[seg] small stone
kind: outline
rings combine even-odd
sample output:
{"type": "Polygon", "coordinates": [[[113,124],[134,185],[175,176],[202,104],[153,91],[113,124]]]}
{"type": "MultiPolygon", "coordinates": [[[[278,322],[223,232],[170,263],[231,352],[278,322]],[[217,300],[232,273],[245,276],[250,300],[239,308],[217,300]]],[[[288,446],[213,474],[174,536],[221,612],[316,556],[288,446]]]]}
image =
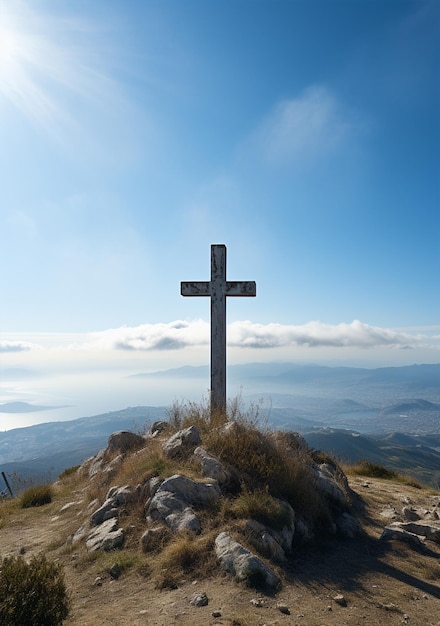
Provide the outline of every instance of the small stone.
{"type": "Polygon", "coordinates": [[[190,604],[194,606],[200,607],[208,605],[209,600],[208,599],[207,595],[204,591],[200,593],[194,593],[190,601],[190,604]]]}
{"type": "Polygon", "coordinates": [[[109,572],[110,576],[114,579],[118,579],[120,576],[122,572],[122,570],[119,564],[117,563],[115,563],[110,567],[109,572]]]}
{"type": "Polygon", "coordinates": [[[94,584],[94,586],[102,586],[103,580],[102,582],[102,578],[99,576],[98,575],[95,579],[94,584]]]}
{"type": "Polygon", "coordinates": [[[264,606],[264,602],[263,599],[259,598],[254,598],[250,600],[250,603],[254,606],[260,608],[264,606]]]}
{"type": "Polygon", "coordinates": [[[288,607],[286,605],[282,604],[279,604],[278,603],[277,608],[281,613],[288,615],[290,615],[290,611],[288,607]]]}
{"type": "Polygon", "coordinates": [[[219,611],[215,611],[212,613],[212,617],[215,618],[220,618],[221,616],[221,612],[219,611]]]}
{"type": "Polygon", "coordinates": [[[345,607],[347,606],[347,602],[345,597],[341,594],[338,594],[332,597],[335,603],[343,607],[345,607]]]}

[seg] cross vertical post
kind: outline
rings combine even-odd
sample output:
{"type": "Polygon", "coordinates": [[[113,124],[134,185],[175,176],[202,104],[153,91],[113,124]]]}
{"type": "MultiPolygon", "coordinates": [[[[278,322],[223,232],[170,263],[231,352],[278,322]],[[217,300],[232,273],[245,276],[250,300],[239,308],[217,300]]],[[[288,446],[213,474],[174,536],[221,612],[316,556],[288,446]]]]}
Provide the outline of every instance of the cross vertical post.
{"type": "Polygon", "coordinates": [[[226,281],[226,246],[222,244],[212,244],[211,249],[211,280],[199,282],[181,282],[181,296],[209,296],[211,300],[211,412],[218,410],[223,412],[226,408],[226,296],[256,296],[256,283],[252,281],[226,281]]]}

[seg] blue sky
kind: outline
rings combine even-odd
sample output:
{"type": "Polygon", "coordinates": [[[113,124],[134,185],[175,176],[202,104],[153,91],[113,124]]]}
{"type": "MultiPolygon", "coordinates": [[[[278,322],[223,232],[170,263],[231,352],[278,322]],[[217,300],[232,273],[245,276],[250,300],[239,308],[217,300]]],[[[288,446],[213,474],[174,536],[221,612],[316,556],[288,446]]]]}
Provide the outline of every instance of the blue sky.
{"type": "Polygon", "coordinates": [[[208,299],[180,297],[180,280],[208,280],[211,243],[225,243],[228,248],[228,279],[257,281],[257,298],[228,301],[230,355],[233,360],[330,360],[396,364],[439,361],[440,130],[439,119],[440,4],[434,1],[316,0],[148,0],[79,2],[71,0],[0,1],[0,334],[0,362],[2,369],[32,367],[41,371],[75,351],[94,363],[138,359],[131,369],[152,370],[185,362],[206,363],[209,311],[208,299]],[[174,350],[159,350],[163,338],[174,340],[174,350]]]}

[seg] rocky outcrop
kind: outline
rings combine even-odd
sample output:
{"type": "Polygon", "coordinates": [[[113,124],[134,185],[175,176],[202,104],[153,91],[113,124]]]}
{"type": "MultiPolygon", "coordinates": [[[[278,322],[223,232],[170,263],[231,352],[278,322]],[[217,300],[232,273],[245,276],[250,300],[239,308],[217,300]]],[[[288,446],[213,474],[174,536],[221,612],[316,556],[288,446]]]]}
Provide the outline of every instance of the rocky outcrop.
{"type": "Polygon", "coordinates": [[[86,542],[86,546],[89,551],[94,551],[99,550],[110,551],[122,547],[124,540],[124,533],[122,529],[118,527],[117,519],[110,519],[105,521],[88,535],[86,542]]]}
{"type": "Polygon", "coordinates": [[[215,541],[215,547],[216,555],[221,566],[225,571],[231,574],[239,581],[244,582],[251,586],[265,586],[272,589],[277,589],[280,585],[280,577],[258,557],[232,538],[227,532],[222,532],[217,537],[215,541]]]}
{"type": "Polygon", "coordinates": [[[173,435],[163,444],[163,453],[170,458],[182,457],[185,456],[193,451],[195,447],[201,443],[201,439],[199,431],[196,426],[192,426],[179,431],[173,435]]]}
{"type": "Polygon", "coordinates": [[[440,525],[436,525],[419,522],[395,522],[386,527],[382,534],[382,539],[393,538],[399,538],[407,534],[413,535],[419,537],[423,537],[427,540],[437,543],[440,543],[440,525]],[[397,530],[397,533],[393,532],[397,530]]]}
{"type": "Polygon", "coordinates": [[[107,449],[109,453],[119,452],[124,453],[142,447],[145,443],[145,438],[142,436],[129,431],[119,431],[110,435],[108,442],[107,449]]]}
{"type": "Polygon", "coordinates": [[[190,505],[196,505],[202,507],[208,506],[219,500],[221,496],[221,491],[216,481],[207,483],[194,481],[182,475],[174,475],[160,484],[154,494],[146,504],[147,519],[155,521],[161,520],[174,531],[187,530],[198,534],[201,530],[200,520],[190,505]]]}
{"type": "Polygon", "coordinates": [[[216,480],[220,485],[224,485],[228,483],[231,477],[229,472],[225,468],[223,464],[217,459],[211,455],[202,447],[198,446],[194,451],[194,455],[200,461],[202,475],[209,478],[216,480]]]}

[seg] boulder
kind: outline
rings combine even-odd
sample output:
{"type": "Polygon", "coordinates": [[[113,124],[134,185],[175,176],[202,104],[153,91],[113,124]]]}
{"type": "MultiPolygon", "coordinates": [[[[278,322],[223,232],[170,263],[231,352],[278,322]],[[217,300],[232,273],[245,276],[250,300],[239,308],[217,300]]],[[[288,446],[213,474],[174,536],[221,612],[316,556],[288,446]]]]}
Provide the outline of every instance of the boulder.
{"type": "Polygon", "coordinates": [[[199,431],[196,426],[191,426],[177,432],[173,435],[164,443],[163,448],[164,454],[170,458],[172,458],[184,455],[188,453],[201,442],[201,439],[199,431]]]}
{"type": "Polygon", "coordinates": [[[236,541],[226,532],[222,532],[217,537],[215,541],[215,548],[216,554],[222,568],[233,575],[238,581],[242,581],[251,586],[257,586],[264,585],[270,588],[275,589],[279,587],[280,583],[279,577],[262,560],[236,541]]]}
{"type": "Polygon", "coordinates": [[[162,521],[175,532],[187,530],[198,534],[202,531],[200,521],[189,505],[180,497],[173,493],[166,491],[158,490],[154,496],[147,504],[147,514],[148,518],[154,521],[162,521]]]}
{"type": "Polygon", "coordinates": [[[440,526],[436,525],[428,524],[421,522],[408,522],[406,523],[400,523],[399,527],[404,530],[419,536],[423,536],[427,539],[436,543],[440,543],[440,526]]]}
{"type": "Polygon", "coordinates": [[[404,506],[402,509],[402,518],[407,520],[410,521],[416,521],[421,519],[421,517],[413,507],[409,506],[404,506]]]}
{"type": "Polygon", "coordinates": [[[403,529],[398,525],[393,525],[391,526],[386,526],[384,529],[380,538],[382,540],[390,540],[394,539],[408,543],[418,548],[423,546],[423,544],[419,537],[415,534],[403,529]]]}
{"type": "Polygon", "coordinates": [[[250,538],[252,543],[257,549],[257,550],[268,558],[276,562],[284,562],[286,559],[286,554],[280,544],[266,527],[256,520],[247,520],[246,528],[250,533],[250,538]]]}
{"type": "Polygon", "coordinates": [[[174,494],[190,504],[196,504],[202,506],[207,506],[219,500],[221,496],[221,491],[216,481],[206,482],[197,482],[183,475],[177,474],[163,481],[157,492],[169,492],[174,494]]]}
{"type": "Polygon", "coordinates": [[[99,550],[110,551],[122,547],[124,540],[124,535],[123,530],[118,527],[116,519],[109,519],[93,530],[88,537],[86,541],[86,546],[89,551],[95,551],[99,550]]]}
{"type": "Polygon", "coordinates": [[[107,500],[112,499],[115,506],[121,506],[125,505],[131,501],[134,496],[133,489],[130,485],[126,485],[121,487],[112,487],[107,494],[107,500]]]}
{"type": "Polygon", "coordinates": [[[316,485],[317,489],[325,494],[339,506],[343,508],[347,507],[347,499],[346,495],[339,485],[335,476],[328,468],[332,467],[328,464],[322,464],[315,471],[317,480],[316,485]]]}
{"type": "Polygon", "coordinates": [[[156,437],[161,433],[169,426],[168,422],[162,420],[158,420],[154,422],[153,422],[150,427],[148,431],[147,436],[152,438],[156,437]]]}
{"type": "Polygon", "coordinates": [[[108,441],[107,450],[112,453],[118,451],[124,453],[140,447],[145,445],[145,439],[143,436],[133,433],[129,431],[118,431],[110,435],[108,441]]]}
{"type": "Polygon", "coordinates": [[[194,454],[200,462],[201,466],[202,475],[214,479],[221,485],[228,483],[230,479],[230,475],[223,465],[219,460],[212,456],[203,448],[199,446],[194,450],[194,454]]]}
{"type": "Polygon", "coordinates": [[[96,526],[102,524],[106,520],[118,516],[118,511],[115,505],[115,501],[113,498],[109,498],[96,510],[92,514],[90,520],[91,526],[96,526]]]}

